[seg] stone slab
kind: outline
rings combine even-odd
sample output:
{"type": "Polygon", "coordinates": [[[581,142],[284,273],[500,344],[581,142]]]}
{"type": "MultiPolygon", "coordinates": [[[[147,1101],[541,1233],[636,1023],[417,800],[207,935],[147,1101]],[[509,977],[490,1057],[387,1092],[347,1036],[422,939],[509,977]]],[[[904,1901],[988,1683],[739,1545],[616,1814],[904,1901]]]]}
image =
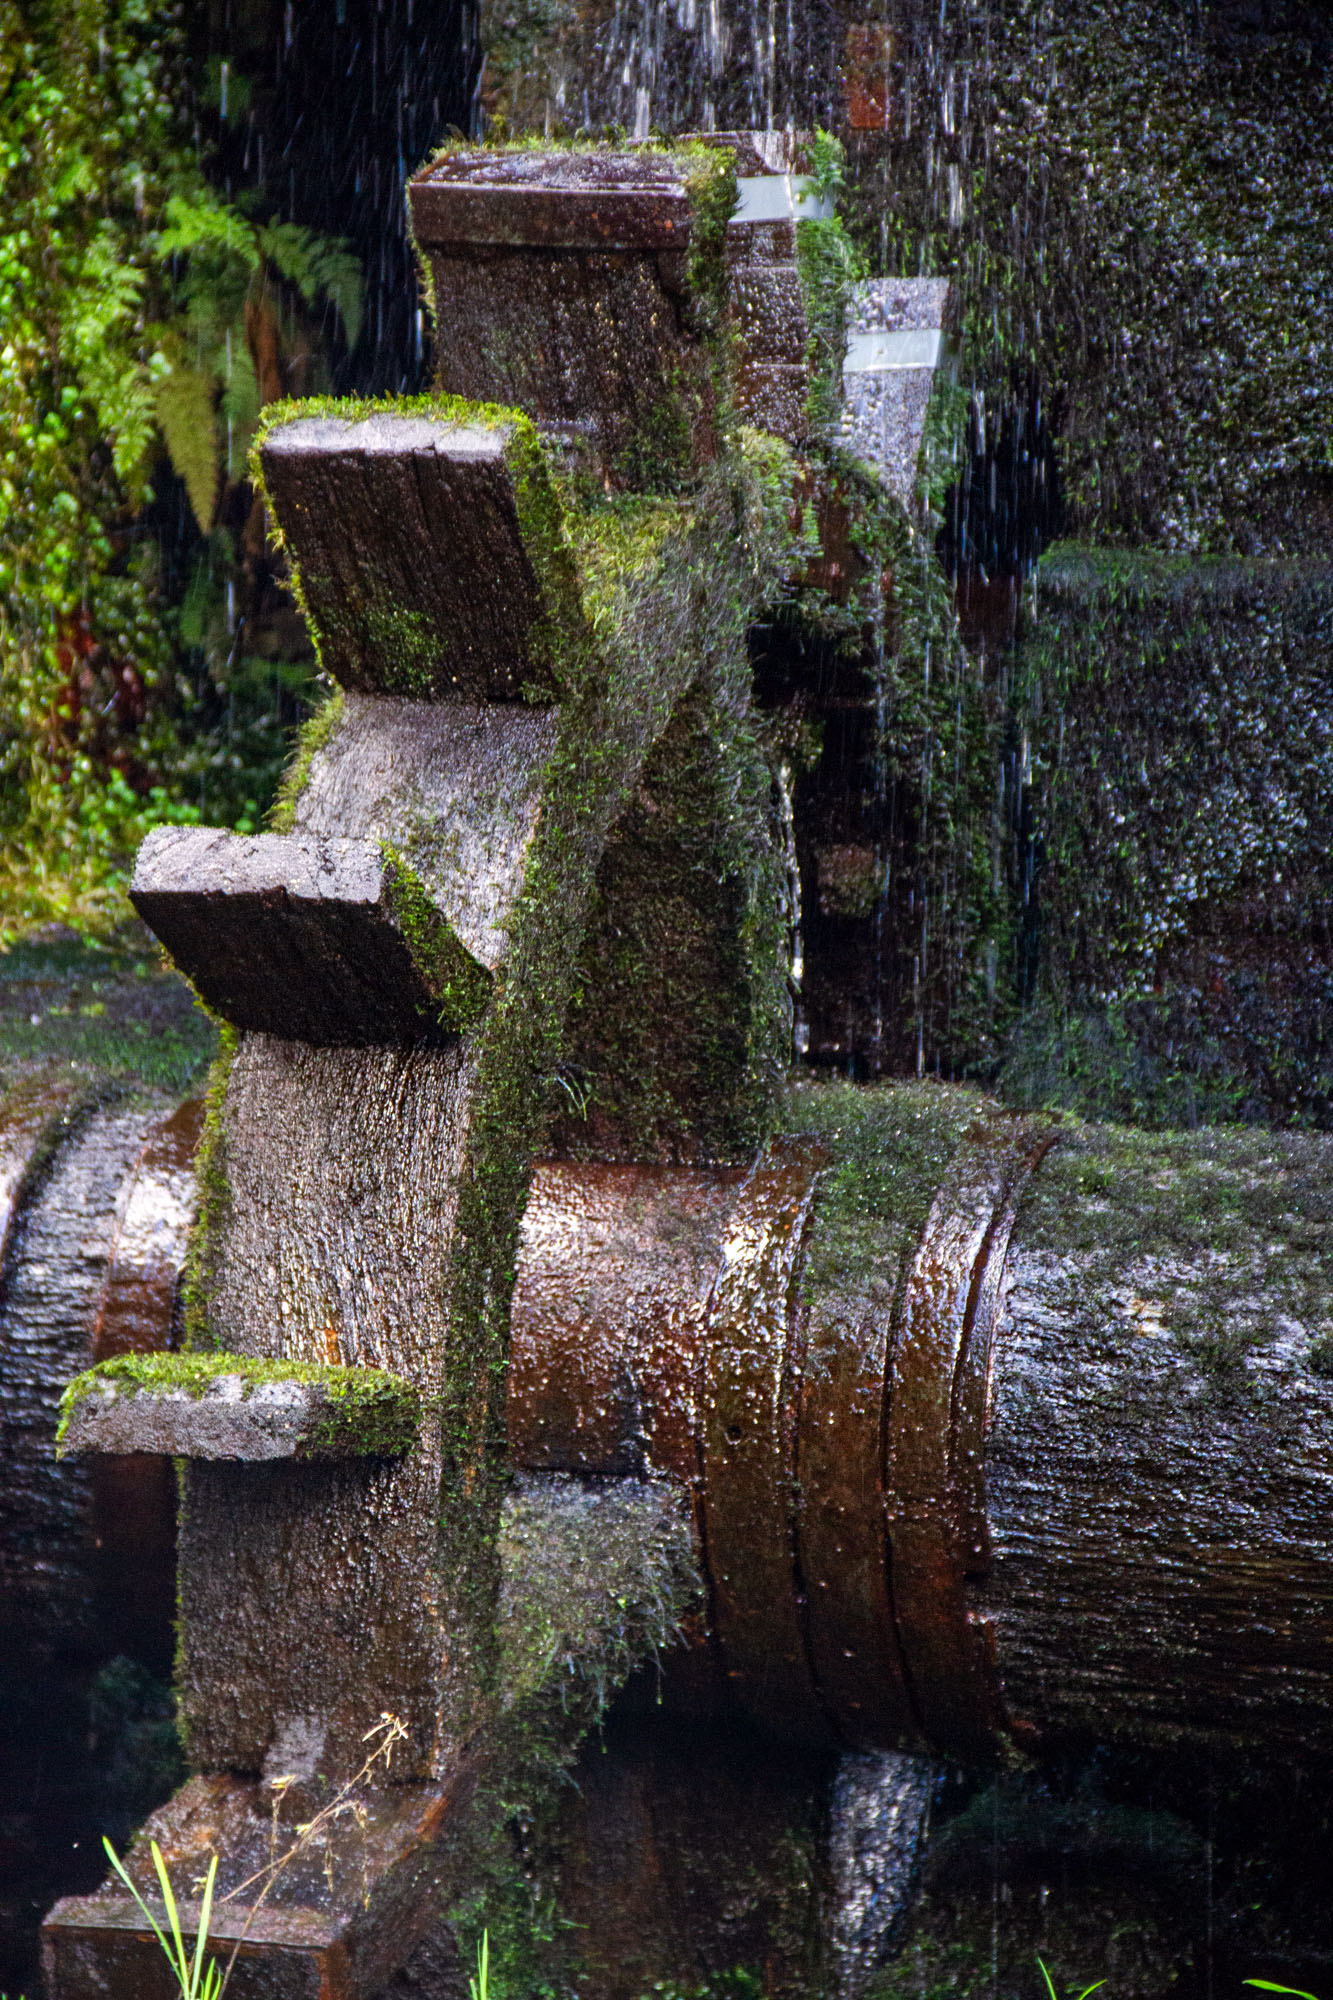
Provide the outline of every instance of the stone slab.
{"type": "Polygon", "coordinates": [[[415,240],[424,247],[452,244],[635,250],[687,249],[692,221],[684,174],[663,156],[645,151],[630,152],[553,150],[549,152],[468,151],[451,153],[422,169],[407,185],[415,240]]]}
{"type": "Polygon", "coordinates": [[[884,279],[865,282],[854,289],[847,316],[848,351],[843,373],[844,405],[841,429],[842,442],[877,474],[887,488],[906,505],[912,505],[930,397],[944,352],[942,332],[948,313],[949,282],[942,279],[884,279]]]}
{"type": "Polygon", "coordinates": [[[538,822],[545,770],[556,745],[558,710],[509,704],[432,703],[379,696],[347,694],[340,725],[313,758],[293,815],[293,833],[321,842],[339,837],[392,842],[421,877],[464,948],[488,971],[497,971],[508,948],[508,921],[521,888],[529,846],[538,822]]]}
{"type": "Polygon", "coordinates": [[[380,412],[363,419],[305,416],[275,427],[263,440],[261,460],[266,496],[292,557],[326,670],[346,688],[443,700],[515,701],[536,690],[554,691],[549,654],[551,612],[521,532],[515,486],[504,454],[511,431],[505,426],[460,425],[429,417],[380,412]]]}
{"type": "Polygon", "coordinates": [[[490,974],[464,949],[439,915],[432,941],[439,951],[432,970],[406,936],[398,911],[394,872],[377,840],[269,835],[243,836],[218,829],[167,827],[154,829],[141,847],[129,895],[133,904],[208,1005],[236,1026],[327,1047],[448,1039],[470,1026],[484,1006],[490,974]]]}
{"type": "MultiPolygon", "coordinates": [[[[59,1449],[61,1456],[148,1453],[174,1457],[249,1463],[394,1455],[381,1449],[366,1455],[348,1413],[354,1404],[322,1381],[305,1379],[261,1379],[239,1367],[235,1372],[219,1371],[201,1389],[183,1384],[148,1385],[127,1379],[89,1377],[83,1393],[76,1393],[59,1449]]],[[[376,1430],[377,1443],[396,1442],[397,1451],[407,1450],[415,1434],[415,1395],[394,1378],[360,1370],[366,1384],[383,1390],[377,1399],[389,1416],[376,1430]]]]}
{"type": "MultiPolygon", "coordinates": [[[[181,1928],[191,1947],[202,1911],[194,1895],[202,1858],[215,1851],[222,1856],[210,1931],[225,1965],[234,1944],[240,1945],[228,1987],[229,2000],[373,2000],[438,1915],[451,1883],[449,1842],[435,1838],[444,1820],[466,1810],[474,1781],[472,1772],[456,1763],[445,1785],[391,1783],[358,1787],[354,1810],[335,1814],[289,1866],[275,1874],[271,1862],[299,1841],[299,1823],[314,1820],[329,1794],[298,1781],[287,1784],[277,1810],[269,1784],[227,1772],[194,1778],[150,1819],[125,1864],[160,1922],[163,1914],[146,1849],[156,1839],[177,1892],[181,1928]]],[[[64,1898],[51,1912],[42,1927],[45,1992],[57,2000],[178,2000],[178,1985],[136,1905],[115,1879],[95,1895],[64,1898]]]]}

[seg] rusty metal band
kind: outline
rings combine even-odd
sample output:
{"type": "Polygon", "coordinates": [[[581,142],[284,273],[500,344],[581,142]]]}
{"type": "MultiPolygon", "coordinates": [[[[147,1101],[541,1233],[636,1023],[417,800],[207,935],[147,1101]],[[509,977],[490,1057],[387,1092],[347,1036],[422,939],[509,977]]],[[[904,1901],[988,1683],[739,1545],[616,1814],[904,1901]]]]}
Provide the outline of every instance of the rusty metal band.
{"type": "Polygon", "coordinates": [[[975,1128],[963,1142],[935,1199],[907,1280],[899,1339],[894,1353],[887,1430],[886,1480],[892,1602],[908,1683],[921,1734],[931,1744],[968,1758],[990,1757],[1009,1734],[991,1629],[968,1608],[968,1580],[982,1573],[987,1559],[982,1454],[993,1336],[1014,1213],[1028,1180],[1055,1139],[1050,1128],[1019,1119],[995,1120],[975,1128]]]}
{"type": "Polygon", "coordinates": [[[523,1226],[512,1310],[507,1412],[509,1445],[515,1463],[528,1470],[674,1476],[695,1489],[701,1477],[696,1399],[708,1309],[727,1223],[743,1174],[737,1169],[697,1169],[633,1164],[540,1162],[535,1169],[523,1226]]]}
{"type": "Polygon", "coordinates": [[[729,1687],[745,1709],[761,1724],[786,1739],[827,1742],[831,1733],[809,1661],[798,1569],[796,1460],[797,1338],[794,1292],[823,1149],[809,1142],[778,1139],[765,1151],[747,1180],[731,1215],[710,1308],[700,1404],[703,1453],[703,1532],[712,1625],[722,1650],[729,1687]]]}
{"type": "Polygon", "coordinates": [[[841,1738],[855,1747],[877,1748],[911,1742],[919,1736],[891,1602],[885,1547],[884,1428],[891,1316],[881,1311],[855,1319],[813,1319],[807,1335],[798,1453],[801,1499],[798,1546],[806,1595],[810,1656],[819,1691],[841,1738]]]}

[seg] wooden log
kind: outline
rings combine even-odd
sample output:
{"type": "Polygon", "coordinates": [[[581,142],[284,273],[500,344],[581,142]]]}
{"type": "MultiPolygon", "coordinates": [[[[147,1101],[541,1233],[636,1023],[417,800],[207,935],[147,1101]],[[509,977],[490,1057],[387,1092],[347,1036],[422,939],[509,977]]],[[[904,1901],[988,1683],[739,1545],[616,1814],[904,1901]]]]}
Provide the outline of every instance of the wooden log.
{"type": "Polygon", "coordinates": [[[357,1045],[454,1038],[484,1013],[490,989],[490,972],[468,952],[418,880],[376,841],[339,838],[312,840],[295,835],[242,836],[211,828],[161,827],[143,842],[131,887],[131,900],[206,1002],[236,1027],[288,1036],[319,1045],[357,1045]]]}
{"type": "Polygon", "coordinates": [[[536,461],[514,468],[524,444],[512,425],[480,413],[467,423],[381,411],[366,417],[303,416],[275,426],[265,437],[260,453],[266,495],[293,561],[324,666],[346,689],[444,700],[517,701],[530,691],[549,699],[555,691],[555,642],[566,621],[576,618],[570,573],[561,574],[556,550],[536,551],[519,515],[545,472],[536,461]]]}

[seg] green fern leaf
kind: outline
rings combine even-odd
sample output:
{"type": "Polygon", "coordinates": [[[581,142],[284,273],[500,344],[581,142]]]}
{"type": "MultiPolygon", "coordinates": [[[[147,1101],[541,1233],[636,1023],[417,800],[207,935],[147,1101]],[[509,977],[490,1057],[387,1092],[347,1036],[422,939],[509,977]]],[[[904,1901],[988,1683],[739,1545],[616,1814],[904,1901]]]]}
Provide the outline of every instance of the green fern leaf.
{"type": "Polygon", "coordinates": [[[259,240],[262,251],[282,277],[297,287],[306,305],[313,305],[320,296],[331,302],[341,318],[349,347],[354,346],[359,335],[362,315],[362,265],[344,239],[323,237],[296,225],[276,222],[260,232],[259,240]]]}
{"type": "Polygon", "coordinates": [[[259,246],[263,254],[282,277],[297,288],[306,304],[313,304],[318,294],[319,286],[312,257],[313,247],[317,240],[311,231],[298,225],[287,223],[273,223],[259,231],[259,246]]]}
{"type": "Polygon", "coordinates": [[[184,196],[171,195],[166,202],[166,226],[158,234],[156,242],[157,253],[163,259],[202,248],[222,249],[237,257],[250,271],[259,267],[261,256],[254,227],[234,207],[212,200],[192,200],[184,196]]]}
{"type": "Polygon", "coordinates": [[[233,336],[231,370],[222,393],[221,414],[230,427],[226,453],[226,473],[228,477],[244,476],[249,447],[261,408],[259,387],[251,354],[245,339],[233,336]]]}
{"type": "Polygon", "coordinates": [[[214,407],[214,382],[209,375],[197,370],[177,369],[161,379],[156,388],[156,415],[172,466],[185,485],[190,504],[201,531],[207,534],[212,524],[219,479],[219,439],[214,407]]]}

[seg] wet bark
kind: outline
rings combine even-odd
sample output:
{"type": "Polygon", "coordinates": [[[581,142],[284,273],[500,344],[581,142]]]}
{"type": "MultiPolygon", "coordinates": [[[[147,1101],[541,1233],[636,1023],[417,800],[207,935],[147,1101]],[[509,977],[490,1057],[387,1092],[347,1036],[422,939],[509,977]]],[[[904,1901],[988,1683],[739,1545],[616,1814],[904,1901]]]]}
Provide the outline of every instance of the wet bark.
{"type": "MultiPolygon", "coordinates": [[[[435,1398],[443,1375],[460,1162],[468,1140],[472,1060],[460,1050],[322,1050],[250,1035],[234,1063],[225,1112],[229,1215],[212,1270],[210,1329],[219,1347],[240,1354],[388,1369],[435,1398]]],[[[407,1462],[342,1468],[189,1466],[182,1538],[182,1701],[193,1759],[204,1768],[256,1770],[286,1724],[304,1717],[324,1732],[328,1754],[354,1757],[361,1735],[387,1706],[415,1725],[412,1750],[420,1766],[428,1758],[447,1646],[440,1628],[437,1533],[440,1450],[437,1419],[407,1462]]]]}

